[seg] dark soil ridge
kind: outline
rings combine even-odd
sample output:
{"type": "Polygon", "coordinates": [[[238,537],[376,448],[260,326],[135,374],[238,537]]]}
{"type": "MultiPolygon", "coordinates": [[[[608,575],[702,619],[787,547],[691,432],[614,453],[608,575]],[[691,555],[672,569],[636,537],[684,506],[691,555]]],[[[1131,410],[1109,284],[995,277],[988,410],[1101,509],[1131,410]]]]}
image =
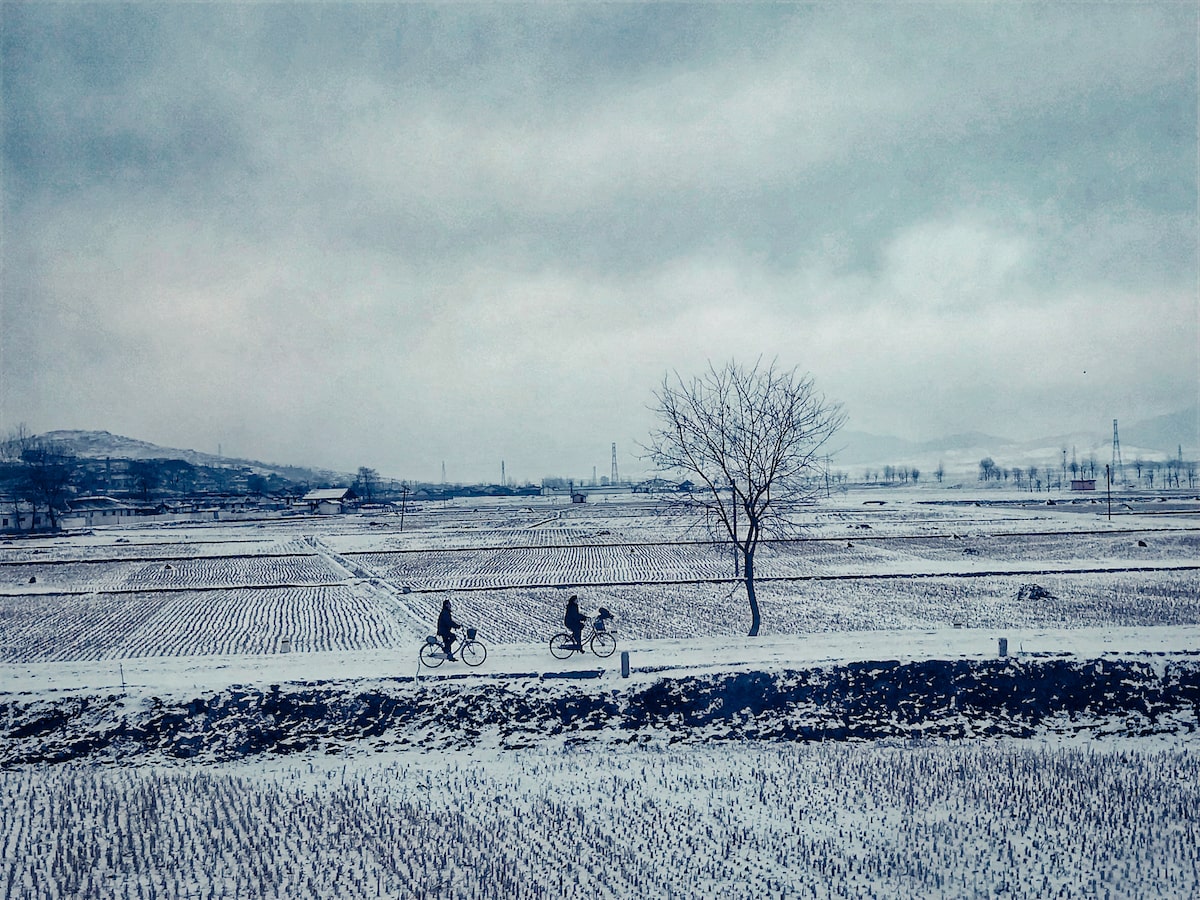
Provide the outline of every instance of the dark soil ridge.
{"type": "Polygon", "coordinates": [[[1194,654],[1148,654],[1117,659],[1039,658],[972,660],[879,661],[776,672],[748,671],[663,678],[651,683],[615,681],[611,686],[574,679],[521,676],[511,678],[377,682],[360,689],[347,682],[296,683],[260,689],[236,686],[188,701],[131,701],[119,696],[67,696],[23,702],[18,695],[0,696],[0,766],[81,761],[128,763],[179,760],[222,761],[309,751],[336,753],[390,749],[465,749],[477,746],[523,748],[551,742],[597,746],[755,741],[957,740],[984,737],[1194,735],[1200,718],[1200,660],[1194,654]]]}

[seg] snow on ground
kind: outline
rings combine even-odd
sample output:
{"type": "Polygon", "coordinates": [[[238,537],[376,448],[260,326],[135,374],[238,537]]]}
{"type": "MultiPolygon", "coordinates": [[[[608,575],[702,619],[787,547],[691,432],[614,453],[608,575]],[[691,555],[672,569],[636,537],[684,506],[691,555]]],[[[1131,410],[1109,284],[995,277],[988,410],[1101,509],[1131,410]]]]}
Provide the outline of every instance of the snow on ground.
{"type": "MultiPolygon", "coordinates": [[[[485,739],[459,741],[489,696],[516,715],[520,701],[645,702],[755,679],[802,691],[813,672],[858,680],[932,671],[944,661],[977,682],[988,672],[1052,673],[1134,693],[1143,682],[1169,707],[1174,682],[1200,670],[1200,501],[1186,497],[1119,497],[1110,521],[1105,503],[1022,494],[876,490],[832,498],[804,515],[806,536],[824,539],[775,553],[767,568],[794,580],[763,584],[765,636],[744,638],[744,598],[729,585],[652,583],[695,549],[628,552],[631,544],[661,545],[704,537],[638,503],[611,499],[577,508],[540,499],[410,507],[403,533],[392,518],[126,528],[0,545],[0,749],[27,745],[28,712],[111,695],[135,717],[193,702],[252,714],[272,691],[357,703],[417,694],[455,719],[422,718],[418,731],[367,729],[301,750],[218,763],[119,753],[76,763],[11,766],[0,772],[0,897],[997,897],[1180,897],[1200,895],[1200,748],[1195,707],[1078,714],[1070,697],[1048,696],[1064,707],[1027,739],[890,737],[871,740],[746,740],[722,717],[686,739],[667,709],[626,744],[615,728],[590,741],[570,729],[517,750],[485,739]],[[621,677],[621,655],[553,660],[545,643],[566,590],[618,611],[618,650],[629,652],[630,678],[621,677]],[[418,673],[417,646],[444,595],[481,627],[490,654],[478,671],[455,663],[418,673]],[[402,552],[418,561],[400,579],[375,554],[402,552]],[[511,562],[560,579],[513,585],[511,562]],[[613,570],[614,553],[597,545],[617,545],[641,564],[613,570]],[[247,574],[289,584],[238,585],[247,574]],[[573,558],[584,570],[555,570],[573,558]]],[[[897,709],[897,726],[921,722],[911,709],[897,709]]]]}
{"type": "Polygon", "coordinates": [[[272,684],[361,682],[380,679],[429,681],[507,677],[550,676],[573,672],[602,673],[594,682],[602,689],[714,671],[780,671],[786,669],[875,660],[981,659],[998,658],[1002,638],[1011,657],[1068,656],[1083,659],[1124,658],[1147,655],[1200,654],[1200,625],[1181,627],[1042,629],[994,629],[953,628],[831,633],[817,635],[626,641],[618,642],[618,652],[605,660],[590,654],[557,661],[545,646],[529,644],[489,645],[486,661],[476,670],[453,662],[432,671],[417,664],[417,646],[356,651],[213,656],[152,657],[98,661],[11,664],[0,666],[0,693],[27,698],[71,692],[121,692],[136,700],[158,697],[184,698],[234,685],[261,688],[272,684]],[[621,652],[629,652],[630,680],[622,678],[621,652]]]}

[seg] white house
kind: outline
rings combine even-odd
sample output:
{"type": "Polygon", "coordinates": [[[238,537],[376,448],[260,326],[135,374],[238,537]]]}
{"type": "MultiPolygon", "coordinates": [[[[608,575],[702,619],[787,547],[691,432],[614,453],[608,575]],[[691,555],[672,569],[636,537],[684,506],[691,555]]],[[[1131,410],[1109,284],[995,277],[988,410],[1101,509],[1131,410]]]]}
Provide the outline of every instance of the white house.
{"type": "Polygon", "coordinates": [[[110,497],[94,496],[73,499],[69,503],[69,511],[63,515],[61,523],[63,527],[92,527],[104,525],[117,524],[138,513],[136,508],[110,497]]]}
{"type": "Polygon", "coordinates": [[[321,515],[340,514],[344,512],[347,505],[357,497],[351,488],[331,488],[329,489],[319,489],[310,491],[301,498],[300,502],[308,507],[310,512],[321,515]]]}
{"type": "Polygon", "coordinates": [[[6,500],[0,501],[0,533],[18,533],[42,530],[50,527],[50,519],[48,514],[41,510],[37,511],[28,503],[23,501],[6,500]]]}

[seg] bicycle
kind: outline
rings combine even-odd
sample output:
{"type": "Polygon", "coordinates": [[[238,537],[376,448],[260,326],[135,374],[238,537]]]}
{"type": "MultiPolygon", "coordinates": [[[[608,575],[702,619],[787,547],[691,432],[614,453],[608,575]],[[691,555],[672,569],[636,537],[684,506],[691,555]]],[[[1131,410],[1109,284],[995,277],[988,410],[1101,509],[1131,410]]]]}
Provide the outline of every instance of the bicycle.
{"type": "Polygon", "coordinates": [[[611,656],[616,648],[616,639],[607,629],[606,620],[612,616],[602,614],[588,623],[586,632],[581,635],[582,639],[577,645],[572,634],[568,632],[562,632],[554,635],[549,641],[551,654],[560,660],[569,658],[575,652],[585,653],[587,648],[597,656],[604,658],[611,656]]]}
{"type": "MultiPolygon", "coordinates": [[[[472,667],[477,667],[485,661],[487,654],[486,646],[477,639],[477,630],[473,628],[466,628],[466,640],[461,642],[457,649],[457,658],[472,667]]],[[[452,657],[447,655],[443,647],[441,639],[436,635],[429,635],[421,646],[419,652],[420,663],[434,669],[452,657]]]]}

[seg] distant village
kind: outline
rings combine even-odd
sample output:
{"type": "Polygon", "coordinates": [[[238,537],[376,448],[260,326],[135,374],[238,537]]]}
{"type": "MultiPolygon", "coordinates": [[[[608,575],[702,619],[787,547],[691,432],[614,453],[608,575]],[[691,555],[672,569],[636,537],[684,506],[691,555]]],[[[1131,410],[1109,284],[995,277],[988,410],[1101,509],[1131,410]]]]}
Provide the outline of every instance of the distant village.
{"type": "Polygon", "coordinates": [[[293,516],[401,513],[409,504],[466,497],[556,496],[566,502],[583,503],[596,494],[689,490],[691,485],[656,479],[633,484],[602,478],[586,484],[560,478],[545,478],[541,484],[426,484],[381,478],[375,470],[361,467],[356,474],[318,480],[299,468],[289,478],[265,467],[205,465],[172,458],[136,459],[76,455],[69,446],[31,438],[15,446],[8,441],[0,458],[0,533],[12,535],[83,529],[127,522],[222,521],[293,516]]]}

